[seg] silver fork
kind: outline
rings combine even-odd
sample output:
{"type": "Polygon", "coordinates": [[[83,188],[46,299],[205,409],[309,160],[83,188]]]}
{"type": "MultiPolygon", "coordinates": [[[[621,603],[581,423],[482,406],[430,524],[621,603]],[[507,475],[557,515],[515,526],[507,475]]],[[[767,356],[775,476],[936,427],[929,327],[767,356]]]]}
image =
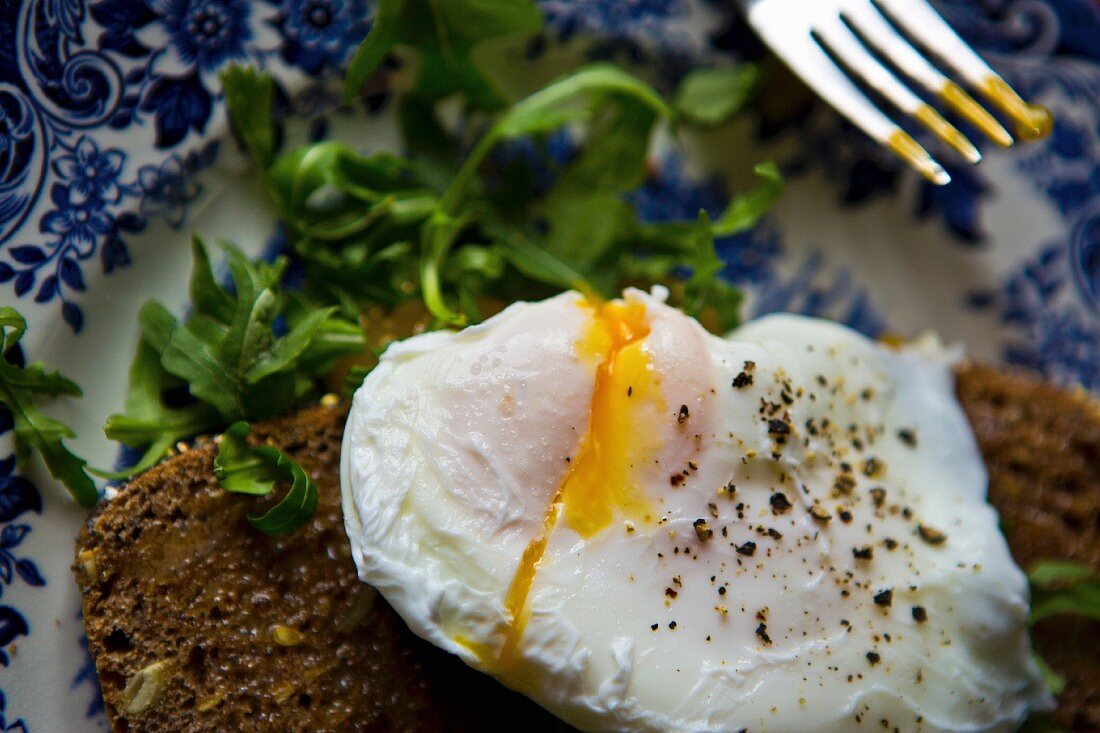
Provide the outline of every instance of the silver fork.
{"type": "Polygon", "coordinates": [[[777,55],[817,93],[877,142],[888,148],[931,181],[942,186],[951,178],[930,153],[877,107],[854,83],[853,77],[873,89],[896,110],[915,119],[970,163],[977,163],[982,155],[969,140],[879,59],[884,58],[925,91],[1004,148],[1013,145],[1013,135],[960,85],[947,77],[907,40],[906,35],[935,56],[1011,121],[1019,139],[1035,139],[1048,134],[1053,122],[1047,108],[1026,102],[969,47],[925,0],[739,0],[752,26],[777,55]]]}

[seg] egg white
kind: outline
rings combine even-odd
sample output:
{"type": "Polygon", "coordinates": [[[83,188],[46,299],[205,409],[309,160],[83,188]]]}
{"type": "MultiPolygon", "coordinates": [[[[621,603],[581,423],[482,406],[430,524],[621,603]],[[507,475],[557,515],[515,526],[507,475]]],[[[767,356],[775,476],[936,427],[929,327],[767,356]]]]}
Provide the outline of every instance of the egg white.
{"type": "Polygon", "coordinates": [[[986,476],[973,436],[954,397],[950,364],[941,351],[890,351],[837,324],[794,316],[772,316],[750,323],[724,340],[706,333],[695,321],[647,294],[630,290],[624,301],[644,310],[647,332],[639,341],[643,362],[615,404],[630,412],[611,426],[637,447],[623,457],[634,502],[613,504],[611,520],[591,526],[577,514],[594,505],[570,495],[568,480],[586,455],[602,361],[583,345],[599,313],[573,292],[535,304],[518,303],[480,325],[457,333],[429,333],[392,346],[356,393],[346,429],[342,459],[345,523],[361,579],[378,588],[414,632],[519,690],[575,726],[589,731],[849,731],[884,726],[909,731],[1008,731],[1049,702],[1033,663],[1026,631],[1027,589],[985,500],[986,476]],[[517,572],[534,546],[540,551],[521,605],[515,606],[517,572]]]}

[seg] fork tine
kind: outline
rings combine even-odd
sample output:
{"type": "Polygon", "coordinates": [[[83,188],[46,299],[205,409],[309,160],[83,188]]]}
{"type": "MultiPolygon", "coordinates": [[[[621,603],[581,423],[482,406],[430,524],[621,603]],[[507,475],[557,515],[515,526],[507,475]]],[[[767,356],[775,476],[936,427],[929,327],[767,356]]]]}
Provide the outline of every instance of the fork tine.
{"type": "Polygon", "coordinates": [[[875,141],[891,150],[932,182],[942,186],[951,180],[947,173],[920,144],[877,108],[811,37],[789,33],[785,24],[769,22],[767,18],[753,18],[755,27],[770,47],[784,50],[782,58],[789,67],[832,106],[875,141]]]}
{"type": "Polygon", "coordinates": [[[958,152],[969,162],[976,163],[981,159],[981,154],[971,142],[932,107],[924,102],[866,49],[861,41],[843,21],[839,15],[819,23],[815,31],[832,52],[836,54],[846,65],[902,112],[915,118],[935,135],[958,152]]]}
{"type": "Polygon", "coordinates": [[[930,93],[935,95],[945,104],[953,109],[1001,147],[1011,147],[1013,143],[1012,137],[999,122],[961,87],[947,78],[926,59],[890,25],[875,2],[865,3],[855,3],[845,10],[844,15],[878,52],[887,58],[930,93]]]}
{"type": "Polygon", "coordinates": [[[975,52],[964,42],[944,19],[924,0],[873,0],[887,12],[892,20],[930,49],[934,51],[968,83],[979,90],[991,102],[1011,119],[1017,127],[1017,134],[1024,139],[1034,139],[1045,136],[1051,131],[1053,122],[1050,112],[1043,106],[1026,102],[975,52]]]}

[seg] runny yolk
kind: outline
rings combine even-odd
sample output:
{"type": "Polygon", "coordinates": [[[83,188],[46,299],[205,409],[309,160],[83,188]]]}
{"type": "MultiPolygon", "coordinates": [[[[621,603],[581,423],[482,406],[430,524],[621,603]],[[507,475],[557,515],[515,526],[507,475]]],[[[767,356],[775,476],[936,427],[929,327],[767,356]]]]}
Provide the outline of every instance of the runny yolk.
{"type": "Polygon", "coordinates": [[[656,406],[661,402],[656,375],[643,344],[649,332],[644,303],[611,302],[597,306],[597,316],[581,345],[581,350],[599,358],[591,407],[589,428],[559,493],[565,521],[582,536],[589,537],[607,527],[619,511],[628,517],[639,518],[646,513],[646,502],[634,479],[634,464],[652,455],[655,446],[649,445],[647,427],[657,415],[656,406]]]}
{"type": "Polygon", "coordinates": [[[504,603],[512,620],[498,661],[502,669],[509,668],[529,617],[527,599],[553,529],[562,517],[575,532],[588,538],[606,528],[619,515],[639,519],[651,514],[635,479],[635,466],[656,450],[645,427],[659,413],[662,402],[658,380],[642,343],[649,333],[645,304],[614,302],[584,305],[594,310],[594,318],[577,346],[582,355],[598,360],[588,428],[577,455],[571,461],[571,468],[546,512],[542,531],[526,547],[504,603]]]}

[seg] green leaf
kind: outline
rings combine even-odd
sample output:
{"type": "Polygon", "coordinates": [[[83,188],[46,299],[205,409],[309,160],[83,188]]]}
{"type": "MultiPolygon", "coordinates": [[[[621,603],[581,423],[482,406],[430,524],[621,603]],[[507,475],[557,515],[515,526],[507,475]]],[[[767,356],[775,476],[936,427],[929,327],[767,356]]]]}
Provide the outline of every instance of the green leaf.
{"type": "Polygon", "coordinates": [[[350,368],[344,379],[341,392],[344,399],[351,399],[366,378],[371,369],[361,365],[355,365],[350,368]]]}
{"type": "Polygon", "coordinates": [[[29,404],[9,404],[4,390],[0,389],[0,401],[8,405],[12,412],[17,450],[23,445],[24,454],[28,446],[39,454],[52,476],[63,484],[78,503],[85,508],[94,507],[98,500],[98,491],[85,469],[87,462],[74,454],[64,445],[63,438],[75,437],[71,429],[58,421],[43,415],[29,404]]]}
{"type": "Polygon", "coordinates": [[[376,201],[391,193],[402,193],[416,184],[408,161],[386,153],[379,153],[367,156],[358,154],[348,148],[338,148],[333,163],[331,178],[332,182],[343,191],[367,201],[376,201]]]}
{"type": "Polygon", "coordinates": [[[254,449],[268,460],[276,460],[279,471],[290,474],[291,486],[285,497],[261,516],[249,515],[248,520],[253,526],[268,535],[280,536],[292,533],[314,516],[318,500],[318,493],[316,485],[305,473],[301,466],[276,448],[269,445],[254,449]]]}
{"type": "Polygon", "coordinates": [[[125,415],[113,416],[107,427],[113,435],[148,448],[138,467],[146,468],[175,441],[194,432],[243,419],[261,419],[290,410],[315,394],[316,379],[340,357],[361,352],[364,339],[357,324],[336,319],[334,306],[314,307],[311,312],[284,313],[286,306],[278,285],[287,261],[279,257],[274,263],[250,262],[238,249],[227,243],[219,244],[225,252],[232,282],[231,289],[218,286],[212,276],[206,246],[197,237],[192,241],[195,260],[190,287],[197,307],[182,325],[160,304],[147,302],[139,317],[144,342],[159,361],[163,374],[154,370],[151,355],[142,353],[130,376],[141,391],[142,410],[128,409],[125,415]],[[186,385],[191,395],[203,404],[203,409],[190,406],[180,412],[167,409],[154,389],[163,391],[170,378],[186,385]],[[278,337],[274,328],[279,316],[286,315],[290,331],[278,337]]]}
{"type": "Polygon", "coordinates": [[[41,413],[35,404],[36,398],[53,398],[59,396],[81,396],[81,391],[75,383],[57,372],[47,372],[42,363],[34,363],[22,368],[7,361],[3,353],[20,341],[26,330],[26,319],[14,307],[0,307],[0,403],[7,407],[12,416],[14,443],[18,462],[26,462],[32,450],[38,453],[53,477],[61,482],[80,505],[90,508],[98,501],[97,489],[85,469],[88,463],[68,450],[62,439],[75,437],[73,431],[62,423],[41,413]]]}
{"type": "Polygon", "coordinates": [[[256,453],[255,449],[246,442],[251,429],[247,422],[240,421],[233,424],[224,431],[218,444],[218,451],[213,463],[215,474],[223,489],[230,492],[261,496],[267,495],[274,489],[279,476],[276,466],[256,453]]]}
{"type": "Polygon", "coordinates": [[[714,237],[709,215],[704,211],[700,211],[693,233],[694,249],[690,262],[692,273],[686,284],[689,300],[685,308],[689,315],[697,315],[706,303],[710,291],[726,264],[718,257],[714,244],[714,237]]]}
{"type": "Polygon", "coordinates": [[[458,167],[459,155],[454,137],[444,129],[436,113],[434,102],[409,93],[398,100],[397,116],[403,142],[410,157],[410,164],[416,169],[416,177],[437,192],[446,188],[458,167]]]}
{"type": "Polygon", "coordinates": [[[609,63],[594,63],[562,77],[517,103],[501,117],[491,135],[499,139],[549,131],[547,120],[555,121],[560,118],[559,105],[577,101],[581,98],[591,94],[614,95],[622,98],[636,100],[662,117],[670,118],[673,114],[671,108],[652,87],[637,77],[609,63]]]}
{"type": "Polygon", "coordinates": [[[517,103],[503,114],[494,126],[479,141],[441,198],[440,208],[453,215],[467,194],[478,169],[492,149],[501,140],[525,135],[545,132],[563,121],[561,106],[589,103],[611,96],[636,102],[660,116],[669,117],[672,111],[657,92],[640,79],[610,64],[599,63],[590,65],[559,79],[517,103]]]}
{"type": "Polygon", "coordinates": [[[669,115],[669,107],[649,85],[609,64],[594,64],[556,81],[508,109],[477,144],[440,199],[439,208],[423,226],[420,282],[424,300],[431,313],[448,325],[462,325],[466,319],[445,301],[439,273],[453,243],[469,221],[460,214],[481,163],[500,140],[543,131],[576,115],[563,116],[562,109],[576,109],[576,105],[594,105],[612,97],[618,104],[619,116],[613,117],[608,133],[595,136],[596,153],[578,166],[572,182],[559,188],[563,193],[548,202],[554,221],[548,248],[563,261],[581,260],[580,265],[598,260],[610,247],[616,231],[630,218],[628,205],[600,187],[631,185],[633,179],[623,171],[641,171],[650,128],[658,115],[669,115]],[[601,172],[600,157],[611,176],[601,172]]]}
{"type": "MultiPolygon", "coordinates": [[[[334,315],[323,320],[313,333],[305,349],[296,358],[299,371],[312,375],[327,375],[340,359],[361,355],[367,351],[366,337],[360,325],[334,315]]],[[[294,329],[301,319],[288,317],[294,329]]]]}
{"type": "Polygon", "coordinates": [[[334,206],[322,206],[330,202],[321,201],[317,192],[330,185],[337,159],[348,149],[342,143],[323,141],[296,148],[276,158],[270,169],[270,196],[282,215],[299,228],[304,228],[315,214],[327,215],[339,209],[334,206]]]}
{"type": "Polygon", "coordinates": [[[165,402],[166,393],[171,389],[182,386],[182,382],[168,374],[161,364],[161,355],[143,338],[139,343],[130,367],[128,392],[123,412],[109,416],[103,429],[108,438],[145,451],[142,457],[128,469],[116,472],[95,472],[100,476],[111,479],[123,479],[140,473],[155,465],[179,440],[217,428],[220,421],[218,414],[209,405],[197,403],[181,407],[169,407],[165,402]]]}
{"type": "Polygon", "coordinates": [[[499,104],[499,99],[470,57],[471,51],[481,41],[499,36],[536,33],[542,28],[543,20],[540,11],[532,0],[379,0],[371,30],[349,64],[345,79],[344,99],[349,102],[389,52],[398,45],[414,48],[421,54],[416,86],[419,94],[434,101],[457,91],[464,93],[473,106],[491,109],[499,104]]]}
{"type": "Polygon", "coordinates": [[[494,280],[500,278],[504,271],[504,261],[498,250],[476,245],[466,245],[454,251],[447,262],[446,275],[448,280],[457,281],[472,277],[487,280],[494,280]]]}
{"type": "Polygon", "coordinates": [[[1030,619],[1032,624],[1052,616],[1066,614],[1083,616],[1095,619],[1100,619],[1100,584],[1096,583],[1078,585],[1072,588],[1052,593],[1041,592],[1033,595],[1030,619]]]}
{"type": "Polygon", "coordinates": [[[3,305],[0,309],[0,354],[20,341],[26,330],[26,319],[13,307],[3,305]]]}
{"type": "Polygon", "coordinates": [[[280,338],[255,361],[245,374],[245,378],[251,385],[266,377],[292,367],[294,362],[305,352],[320,330],[323,323],[336,311],[336,306],[310,312],[303,318],[284,336],[280,338]]]}
{"type": "Polygon", "coordinates": [[[1089,618],[1100,619],[1100,579],[1089,567],[1074,563],[1061,561],[1046,561],[1035,565],[1029,573],[1032,589],[1030,623],[1034,624],[1048,617],[1064,614],[1080,615],[1089,618]]]}
{"type": "Polygon", "coordinates": [[[252,158],[265,168],[274,156],[276,144],[276,137],[271,115],[274,92],[274,83],[270,76],[250,67],[243,67],[235,64],[228,67],[221,75],[230,124],[234,132],[252,158]]]}
{"type": "Polygon", "coordinates": [[[73,382],[56,371],[47,372],[42,364],[37,362],[28,365],[20,370],[13,370],[8,378],[9,385],[15,389],[25,390],[39,396],[47,397],[68,396],[82,397],[82,390],[73,382]]]}
{"type": "Polygon", "coordinates": [[[265,270],[252,266],[238,249],[223,244],[228,257],[229,266],[237,292],[236,307],[227,332],[217,350],[217,359],[238,382],[247,379],[247,375],[252,368],[274,344],[273,324],[279,313],[281,303],[277,287],[280,268],[265,270]]]}
{"type": "Polygon", "coordinates": [[[643,184],[647,170],[647,158],[654,127],[660,113],[667,114],[669,110],[651,107],[643,100],[630,97],[613,96],[607,99],[597,97],[595,102],[601,108],[598,116],[594,108],[584,146],[577,160],[565,170],[555,188],[556,192],[563,189],[575,196],[583,197],[586,190],[599,190],[609,192],[627,192],[643,184]]]}
{"type": "Polygon", "coordinates": [[[777,166],[770,161],[756,165],[754,171],[760,180],[753,189],[734,198],[712,226],[715,237],[729,236],[750,229],[755,226],[761,217],[771,209],[775,202],[783,193],[785,185],[777,166]]]}
{"type": "Polygon", "coordinates": [[[531,241],[515,230],[500,226],[488,230],[501,240],[500,252],[519,272],[534,280],[565,290],[571,289],[590,294],[594,291],[585,276],[573,266],[531,241]]]}
{"type": "Polygon", "coordinates": [[[445,300],[442,286],[441,269],[451,247],[458,234],[466,225],[466,221],[447,214],[442,209],[438,209],[424,225],[424,243],[420,267],[420,284],[425,305],[432,314],[442,322],[456,326],[466,325],[466,317],[462,314],[452,310],[445,300]]]}
{"type": "Polygon", "coordinates": [[[678,88],[675,96],[674,105],[680,116],[699,125],[714,126],[722,123],[741,110],[759,85],[760,75],[759,68],[749,63],[735,66],[694,70],[685,77],[678,88]]]}
{"type": "Polygon", "coordinates": [[[166,370],[186,382],[192,395],[212,407],[228,422],[241,418],[244,412],[240,397],[236,375],[219,357],[219,343],[207,341],[196,334],[194,328],[189,324],[175,330],[161,357],[161,362],[166,370]]]}
{"type": "Polygon", "coordinates": [[[340,143],[325,141],[298,148],[276,159],[270,171],[269,193],[280,214],[296,230],[304,236],[327,241],[336,241],[358,234],[387,219],[415,222],[427,218],[435,203],[434,195],[416,182],[408,168],[389,155],[361,156],[340,143]]]}
{"type": "Polygon", "coordinates": [[[564,170],[539,208],[539,212],[549,225],[544,245],[551,253],[580,269],[589,270],[611,250],[634,225],[636,214],[624,195],[644,182],[649,141],[658,115],[653,109],[635,98],[609,98],[589,130],[585,144],[577,159],[564,170]]]}
{"type": "Polygon", "coordinates": [[[214,462],[214,471],[223,489],[230,492],[258,496],[264,496],[272,492],[278,482],[291,482],[291,487],[282,499],[261,516],[248,516],[250,523],[267,535],[285,535],[294,531],[313,516],[317,503],[317,487],[296,462],[276,447],[268,445],[253,447],[246,442],[251,428],[244,422],[237,422],[230,426],[222,436],[214,462]]]}
{"type": "Polygon", "coordinates": [[[1074,562],[1049,560],[1036,563],[1028,571],[1028,579],[1033,586],[1044,587],[1075,583],[1097,579],[1095,571],[1089,566],[1074,562]]]}
{"type": "Polygon", "coordinates": [[[713,228],[706,212],[701,211],[694,228],[694,250],[689,262],[692,273],[684,286],[685,296],[684,310],[691,316],[701,316],[707,308],[713,309],[719,330],[725,332],[739,325],[742,299],[742,291],[720,276],[726,265],[715,250],[713,228]]]}
{"type": "MultiPolygon", "coordinates": [[[[198,235],[192,235],[191,244],[193,263],[189,291],[192,305],[196,312],[221,323],[229,323],[234,313],[234,298],[218,285],[214,277],[207,249],[198,235]]],[[[159,314],[154,315],[163,329],[169,323],[159,314]]]]}
{"type": "Polygon", "coordinates": [[[169,342],[173,332],[178,326],[176,319],[165,306],[156,301],[147,301],[139,311],[138,320],[143,340],[158,354],[163,353],[169,342]]]}
{"type": "Polygon", "coordinates": [[[620,234],[634,222],[634,210],[617,192],[597,189],[587,191],[585,195],[563,189],[557,189],[546,202],[543,209],[545,218],[551,223],[543,245],[547,252],[579,269],[588,269],[608,252],[618,240],[620,234]]]}
{"type": "Polygon", "coordinates": [[[1050,692],[1056,696],[1061,694],[1066,689],[1066,680],[1052,668],[1048,664],[1037,652],[1033,652],[1033,658],[1039,669],[1045,685],[1050,692]]]}

